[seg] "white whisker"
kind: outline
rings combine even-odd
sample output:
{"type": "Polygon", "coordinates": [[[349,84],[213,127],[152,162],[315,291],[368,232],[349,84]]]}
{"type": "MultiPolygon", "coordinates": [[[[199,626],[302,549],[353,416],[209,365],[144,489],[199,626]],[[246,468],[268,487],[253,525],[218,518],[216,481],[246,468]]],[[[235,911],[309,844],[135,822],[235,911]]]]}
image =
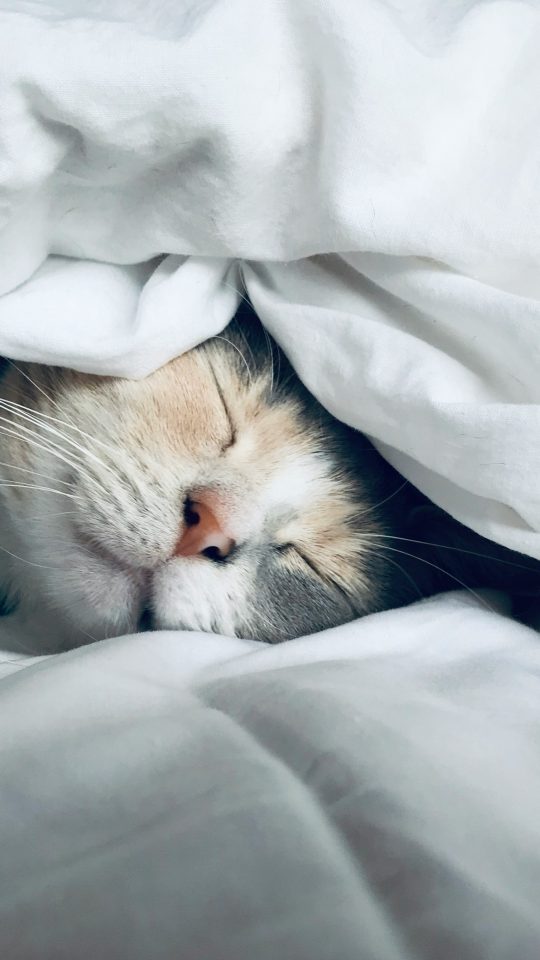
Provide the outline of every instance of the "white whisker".
{"type": "Polygon", "coordinates": [[[83,430],[74,424],[60,418],[44,413],[40,410],[28,406],[15,401],[0,397],[0,405],[7,404],[10,409],[23,411],[36,417],[44,419],[68,428],[75,431],[93,442],[100,445],[109,452],[115,454],[116,452],[112,446],[99,438],[83,430]]]}
{"type": "MultiPolygon", "coordinates": [[[[248,297],[243,294],[234,284],[224,281],[224,285],[227,286],[237,294],[246,304],[252,308],[252,305],[248,297]]],[[[244,283],[244,288],[247,294],[247,289],[244,283]]]]}
{"type": "Polygon", "coordinates": [[[245,357],[239,347],[225,337],[221,336],[214,336],[212,339],[222,340],[231,346],[238,353],[242,360],[246,368],[249,380],[251,387],[253,382],[250,368],[248,363],[245,357]]]}
{"type": "Polygon", "coordinates": [[[418,594],[420,599],[424,599],[424,594],[414,579],[399,562],[381,554],[373,551],[375,556],[376,556],[384,562],[388,562],[397,567],[400,572],[413,586],[418,594]]]}
{"type": "Polygon", "coordinates": [[[76,515],[80,512],[76,510],[71,510],[67,511],[55,512],[25,517],[25,520],[32,522],[39,522],[48,520],[54,518],[73,515],[76,515]]]}
{"type": "Polygon", "coordinates": [[[0,466],[8,467],[10,469],[32,474],[32,476],[39,477],[53,481],[69,487],[72,486],[68,481],[62,480],[60,478],[56,478],[49,475],[38,472],[33,469],[19,466],[5,462],[0,461],[0,466]]]}
{"type": "Polygon", "coordinates": [[[46,393],[46,391],[36,382],[11,359],[7,360],[11,366],[25,379],[36,389],[43,395],[48,402],[55,406],[59,405],[46,393]]]}
{"type": "Polygon", "coordinates": [[[0,551],[6,554],[12,558],[25,564],[34,567],[45,569],[56,570],[60,570],[61,568],[35,562],[19,556],[6,548],[0,545],[0,551]]]}
{"type": "Polygon", "coordinates": [[[74,500],[82,500],[83,498],[65,491],[60,491],[50,487],[35,484],[11,482],[0,480],[0,487],[4,488],[27,489],[40,490],[38,491],[48,492],[74,500]]]}
{"type": "Polygon", "coordinates": [[[495,612],[489,603],[478,593],[474,589],[470,587],[456,576],[447,570],[424,558],[396,548],[388,546],[384,544],[378,544],[382,549],[391,551],[408,557],[426,564],[441,573],[447,576],[472,595],[478,600],[480,604],[492,612],[495,612]]]}
{"type": "Polygon", "coordinates": [[[68,452],[58,444],[46,437],[20,424],[16,424],[12,420],[0,416],[0,431],[12,436],[20,440],[51,454],[88,479],[103,495],[107,495],[106,489],[88,470],[81,466],[80,460],[73,460],[71,456],[65,456],[68,452]],[[5,423],[9,424],[11,429],[1,425],[5,423]]]}
{"type": "Polygon", "coordinates": [[[379,533],[364,533],[362,537],[378,538],[395,540],[443,549],[476,557],[484,560],[488,560],[504,564],[533,573],[536,572],[535,568],[499,557],[495,557],[482,553],[459,547],[455,547],[450,545],[415,539],[411,538],[379,533]]]}
{"type": "Polygon", "coordinates": [[[409,484],[409,481],[405,479],[393,492],[377,503],[364,509],[360,515],[360,519],[361,518],[375,511],[388,502],[394,497],[401,492],[402,489],[409,484]]]}
{"type": "Polygon", "coordinates": [[[270,356],[270,372],[271,376],[270,389],[270,396],[273,396],[274,390],[274,354],[273,343],[271,338],[266,330],[263,325],[263,332],[270,356]]]}
{"type": "MultiPolygon", "coordinates": [[[[272,339],[261,320],[261,326],[264,334],[270,357],[271,380],[270,389],[270,395],[273,395],[274,387],[274,344],[272,339]]],[[[232,284],[225,281],[225,285],[232,289],[253,311],[253,306],[249,298],[242,293],[237,287],[232,284]]],[[[251,350],[249,343],[240,326],[238,326],[239,332],[247,346],[255,367],[255,359],[251,350]]],[[[281,356],[278,349],[278,379],[279,379],[281,356]]],[[[247,295],[247,288],[242,274],[239,275],[247,295]]]]}
{"type": "MultiPolygon", "coordinates": [[[[37,413],[30,414],[16,408],[14,409],[10,407],[9,411],[4,408],[4,412],[9,412],[29,422],[47,432],[57,437],[81,453],[86,457],[95,461],[116,476],[115,471],[110,467],[95,454],[86,447],[80,444],[62,432],[57,430],[49,425],[41,422],[37,413]]],[[[66,451],[65,448],[59,447],[63,452],[72,454],[71,451],[66,451]]],[[[0,409],[3,409],[3,403],[0,398],[0,409]]],[[[46,439],[53,443],[53,441],[48,438],[43,437],[42,439],[46,439]]]]}

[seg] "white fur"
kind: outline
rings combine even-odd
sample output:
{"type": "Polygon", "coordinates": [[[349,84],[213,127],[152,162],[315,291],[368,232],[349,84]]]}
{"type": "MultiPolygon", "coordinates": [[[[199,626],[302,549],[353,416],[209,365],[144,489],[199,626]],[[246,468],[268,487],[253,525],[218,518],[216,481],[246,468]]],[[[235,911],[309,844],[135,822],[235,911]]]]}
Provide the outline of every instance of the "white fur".
{"type": "Polygon", "coordinates": [[[181,622],[185,629],[219,632],[229,636],[237,635],[239,624],[247,614],[246,604],[250,583],[250,579],[245,570],[239,569],[238,565],[212,564],[204,558],[178,558],[158,570],[154,576],[153,597],[156,627],[166,629],[181,622]]]}
{"type": "Polygon", "coordinates": [[[313,501],[326,493],[324,482],[328,471],[328,462],[321,456],[314,453],[310,454],[299,454],[291,450],[287,450],[280,465],[268,478],[261,491],[261,500],[263,504],[263,509],[267,512],[274,510],[301,510],[308,502],[313,501]]]}

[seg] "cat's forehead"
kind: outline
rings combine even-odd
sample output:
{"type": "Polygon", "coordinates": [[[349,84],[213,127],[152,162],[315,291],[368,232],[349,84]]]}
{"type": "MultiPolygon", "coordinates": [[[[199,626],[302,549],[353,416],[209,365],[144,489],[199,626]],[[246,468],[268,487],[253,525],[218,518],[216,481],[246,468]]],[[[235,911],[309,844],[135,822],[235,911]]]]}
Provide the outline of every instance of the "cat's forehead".
{"type": "Polygon", "coordinates": [[[202,469],[202,482],[216,480],[247,497],[255,497],[259,508],[275,524],[285,524],[291,537],[309,539],[335,536],[351,514],[351,500],[345,482],[336,478],[335,463],[318,420],[311,418],[299,402],[295,392],[274,394],[268,370],[252,370],[249,375],[219,349],[215,351],[196,350],[179,357],[141,381],[104,380],[79,376],[75,390],[79,410],[89,403],[106,439],[108,434],[125,451],[138,457],[141,450],[148,451],[164,465],[184,461],[202,469]],[[203,472],[210,463],[208,476],[203,472]]]}
{"type": "MultiPolygon", "coordinates": [[[[194,350],[175,359],[143,380],[133,381],[76,375],[69,380],[69,402],[75,404],[79,416],[87,416],[100,423],[102,430],[127,444],[134,443],[151,449],[159,446],[164,454],[202,456],[227,448],[229,462],[250,464],[256,470],[263,467],[275,474],[287,470],[293,488],[312,482],[315,476],[326,469],[310,423],[293,393],[273,393],[270,373],[264,368],[246,374],[230,357],[217,351],[194,350]]],[[[279,487],[279,481],[275,480],[275,492],[279,487]]]]}

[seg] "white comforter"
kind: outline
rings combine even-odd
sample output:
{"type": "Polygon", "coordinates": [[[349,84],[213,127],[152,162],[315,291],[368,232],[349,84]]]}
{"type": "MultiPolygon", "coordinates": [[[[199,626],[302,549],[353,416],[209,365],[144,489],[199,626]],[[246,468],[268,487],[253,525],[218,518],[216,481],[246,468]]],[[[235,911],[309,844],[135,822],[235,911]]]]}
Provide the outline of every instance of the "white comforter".
{"type": "Polygon", "coordinates": [[[372,617],[340,629],[273,648],[204,635],[160,633],[107,641],[33,665],[7,664],[0,685],[0,954],[8,960],[315,960],[537,960],[539,954],[540,826],[540,651],[535,634],[459,595],[372,617]]]}
{"type": "MultiPolygon", "coordinates": [[[[224,327],[246,286],[257,310],[312,390],[335,414],[372,435],[394,465],[453,515],[493,539],[540,558],[540,378],[539,7],[536,2],[399,0],[0,0],[0,355],[138,377],[224,327]]],[[[42,662],[4,660],[0,685],[0,954],[11,960],[180,960],[468,958],[537,960],[539,954],[540,658],[535,634],[461,596],[382,615],[274,650],[221,638],[179,633],[123,638],[42,662]]]]}

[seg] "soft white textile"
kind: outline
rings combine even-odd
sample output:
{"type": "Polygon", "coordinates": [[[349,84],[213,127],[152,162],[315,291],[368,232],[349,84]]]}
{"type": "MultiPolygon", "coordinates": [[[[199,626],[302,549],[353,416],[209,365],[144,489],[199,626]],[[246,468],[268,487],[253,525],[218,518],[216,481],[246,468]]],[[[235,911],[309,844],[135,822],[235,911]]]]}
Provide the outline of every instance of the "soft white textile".
{"type": "MultiPolygon", "coordinates": [[[[312,390],[334,413],[374,436],[392,462],[444,508],[488,536],[540,558],[539,419],[539,198],[540,10],[537,3],[408,0],[0,0],[0,354],[138,378],[223,327],[233,314],[244,282],[257,310],[312,390]]],[[[275,648],[196,634],[155,634],[121,638],[38,662],[4,657],[0,675],[0,955],[11,960],[341,960],[538,960],[539,947],[540,831],[540,653],[536,634],[460,596],[440,598],[275,648]]]]}
{"type": "Polygon", "coordinates": [[[223,327],[234,309],[239,276],[227,270],[227,258],[243,258],[246,283],[255,305],[310,387],[334,413],[376,437],[393,463],[442,506],[481,533],[540,558],[539,411],[540,192],[538,186],[540,75],[540,7],[535,1],[413,0],[161,0],[49,0],[0,0],[0,290],[0,353],[138,377],[223,327]],[[120,266],[45,260],[48,254],[125,264],[120,266]],[[174,255],[157,269],[129,266],[162,254],[174,255]],[[299,262],[292,259],[322,253],[335,256],[299,262]]]}
{"type": "Polygon", "coordinates": [[[540,929],[537,894],[540,887],[540,651],[536,634],[478,606],[470,597],[455,595],[375,616],[326,633],[273,648],[200,634],[157,633],[103,642],[26,667],[0,679],[0,955],[11,960],[263,960],[434,960],[537,960],[540,929]]]}

